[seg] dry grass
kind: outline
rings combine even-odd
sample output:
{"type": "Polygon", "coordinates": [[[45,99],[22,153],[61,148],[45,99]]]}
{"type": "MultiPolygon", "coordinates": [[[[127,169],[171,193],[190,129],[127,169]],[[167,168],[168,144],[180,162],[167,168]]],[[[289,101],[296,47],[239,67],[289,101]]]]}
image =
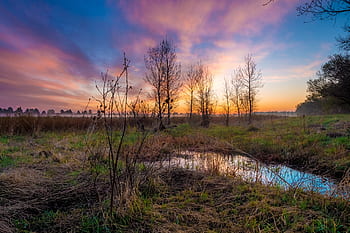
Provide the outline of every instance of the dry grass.
{"type": "Polygon", "coordinates": [[[88,176],[87,175],[79,177],[77,182],[72,183],[71,179],[68,175],[72,170],[65,166],[60,166],[36,165],[35,167],[26,166],[7,169],[0,174],[0,219],[2,219],[0,227],[1,231],[14,232],[14,219],[28,219],[45,211],[50,210],[74,209],[76,206],[85,205],[96,202],[96,196],[88,176]],[[46,174],[48,170],[50,173],[46,174]]]}
{"type": "Polygon", "coordinates": [[[316,195],[311,196],[303,192],[294,193],[253,183],[247,183],[235,178],[216,176],[209,176],[203,173],[194,172],[179,169],[164,173],[161,178],[167,183],[167,191],[162,193],[160,197],[154,199],[153,209],[144,219],[152,219],[151,223],[153,227],[153,232],[318,232],[323,226],[324,232],[341,232],[346,232],[350,225],[349,219],[350,207],[347,203],[341,200],[329,199],[316,195]]]}
{"type": "Polygon", "coordinates": [[[350,168],[348,168],[345,174],[339,183],[336,192],[341,193],[344,198],[348,200],[350,200],[350,168]]]}
{"type": "MultiPolygon", "coordinates": [[[[53,116],[49,117],[19,116],[17,117],[0,117],[0,135],[38,135],[43,132],[64,132],[85,131],[89,129],[93,125],[98,129],[103,129],[102,121],[96,121],[96,117],[67,117],[53,116]]],[[[152,128],[154,125],[154,118],[148,117],[140,119],[141,118],[133,118],[129,117],[127,123],[129,128],[136,128],[141,119],[143,125],[148,128],[152,128]]],[[[122,119],[118,118],[114,118],[112,122],[112,127],[119,130],[122,124],[122,119]]],[[[182,117],[176,117],[171,121],[175,124],[182,124],[186,122],[188,118],[182,117]]]]}

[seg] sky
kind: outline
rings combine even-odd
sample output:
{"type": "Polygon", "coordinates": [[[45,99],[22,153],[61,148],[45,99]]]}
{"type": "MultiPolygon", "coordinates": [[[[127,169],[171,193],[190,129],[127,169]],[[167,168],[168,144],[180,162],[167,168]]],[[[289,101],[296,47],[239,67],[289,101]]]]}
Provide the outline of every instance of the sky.
{"type": "MultiPolygon", "coordinates": [[[[243,64],[245,55],[251,54],[262,74],[264,86],[259,90],[257,111],[294,111],[297,104],[305,100],[307,80],[317,78],[316,73],[327,60],[329,55],[339,52],[335,38],[344,34],[343,29],[347,19],[344,15],[334,20],[313,20],[309,17],[297,15],[296,8],[306,0],[278,0],[266,6],[262,5],[267,0],[103,0],[0,0],[0,108],[14,107],[46,109],[65,109],[80,110],[84,109],[89,99],[97,95],[96,86],[102,72],[108,71],[115,76],[120,71],[124,51],[130,62],[130,79],[135,91],[140,88],[147,91],[149,87],[144,83],[145,71],[144,58],[149,48],[155,47],[163,38],[168,38],[175,44],[178,59],[184,72],[189,65],[199,61],[208,66],[214,77],[214,90],[219,101],[223,99],[224,80],[230,78],[237,67],[243,64]]],[[[180,108],[176,111],[186,111],[180,108]]]]}

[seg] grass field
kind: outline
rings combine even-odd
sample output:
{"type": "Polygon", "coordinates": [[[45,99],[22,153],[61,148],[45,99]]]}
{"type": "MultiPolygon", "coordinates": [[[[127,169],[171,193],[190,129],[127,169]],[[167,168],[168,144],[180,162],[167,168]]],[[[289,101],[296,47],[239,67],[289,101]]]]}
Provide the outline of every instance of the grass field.
{"type": "MultiPolygon", "coordinates": [[[[0,121],[1,130],[0,145],[0,232],[350,232],[350,209],[349,200],[322,195],[297,189],[285,190],[279,187],[264,186],[260,183],[243,181],[240,177],[227,176],[183,169],[159,169],[147,166],[154,161],[171,156],[182,150],[203,151],[214,151],[222,153],[232,153],[241,150],[267,163],[285,164],[302,170],[342,180],[344,184],[349,185],[350,151],[350,115],[335,115],[331,116],[314,116],[287,118],[265,117],[257,120],[250,125],[232,119],[229,127],[222,126],[219,120],[209,128],[201,128],[191,124],[178,122],[177,126],[160,132],[149,132],[139,152],[134,179],[139,180],[136,191],[129,195],[118,197],[120,205],[111,213],[108,208],[110,202],[108,156],[105,137],[102,131],[89,132],[89,122],[76,124],[77,120],[59,119],[13,119],[15,123],[8,119],[0,121]],[[38,125],[47,126],[24,130],[5,130],[4,125],[17,129],[31,121],[36,121],[38,125]]],[[[135,151],[135,145],[139,143],[141,134],[131,124],[124,142],[124,151],[135,151]]],[[[121,159],[117,169],[122,175],[127,169],[125,160],[121,159]]],[[[117,130],[114,135],[117,142],[120,136],[117,130]]]]}

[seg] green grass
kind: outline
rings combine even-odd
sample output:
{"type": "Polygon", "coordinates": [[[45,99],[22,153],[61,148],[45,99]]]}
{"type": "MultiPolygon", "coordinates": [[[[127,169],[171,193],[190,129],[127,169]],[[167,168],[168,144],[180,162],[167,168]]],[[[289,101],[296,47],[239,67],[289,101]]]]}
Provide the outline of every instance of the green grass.
{"type": "MultiPolygon", "coordinates": [[[[103,164],[97,164],[91,168],[91,172],[98,174],[108,174],[109,170],[107,166],[103,164]]],[[[118,167],[120,171],[120,166],[118,166],[118,167]]]]}
{"type": "Polygon", "coordinates": [[[93,232],[98,233],[107,233],[112,232],[106,224],[105,226],[103,219],[100,218],[102,217],[96,216],[83,216],[81,220],[80,228],[80,232],[85,233],[93,232]]]}
{"type": "Polygon", "coordinates": [[[181,124],[176,126],[176,127],[165,130],[167,131],[165,132],[174,137],[179,137],[187,135],[194,131],[194,128],[193,128],[187,123],[183,124],[181,124]]]}
{"type": "Polygon", "coordinates": [[[14,221],[16,227],[19,232],[31,232],[36,230],[45,229],[49,229],[54,223],[57,218],[60,214],[60,212],[59,211],[55,211],[49,210],[51,211],[45,211],[41,214],[33,218],[25,219],[18,219],[14,221]]]}
{"type": "Polygon", "coordinates": [[[10,139],[6,136],[2,136],[1,138],[0,136],[0,143],[4,144],[8,144],[9,140],[10,139]]]}
{"type": "Polygon", "coordinates": [[[5,155],[0,155],[0,168],[5,168],[15,165],[16,163],[15,159],[9,156],[5,155]]]}
{"type": "Polygon", "coordinates": [[[0,168],[5,168],[9,167],[14,166],[19,162],[26,162],[28,158],[26,157],[28,156],[22,156],[20,157],[14,156],[14,154],[21,151],[20,147],[18,146],[6,146],[2,148],[0,148],[0,168]]]}
{"type": "Polygon", "coordinates": [[[8,147],[4,149],[1,150],[1,155],[8,155],[12,154],[16,152],[19,152],[20,151],[20,147],[18,146],[11,146],[13,147],[8,147]]]}

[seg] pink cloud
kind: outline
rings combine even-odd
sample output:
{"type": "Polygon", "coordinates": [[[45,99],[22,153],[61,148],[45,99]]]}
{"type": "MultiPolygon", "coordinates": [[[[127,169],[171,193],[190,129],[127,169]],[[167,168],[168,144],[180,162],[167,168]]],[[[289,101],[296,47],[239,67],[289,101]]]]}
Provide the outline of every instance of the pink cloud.
{"type": "Polygon", "coordinates": [[[189,1],[170,1],[156,0],[150,1],[146,0],[136,1],[130,1],[122,0],[120,6],[126,11],[126,15],[129,20],[134,23],[143,25],[151,31],[163,35],[168,31],[182,32],[186,34],[195,34],[204,27],[207,20],[213,10],[222,4],[218,3],[218,1],[202,1],[200,2],[191,0],[189,1]]]}
{"type": "Polygon", "coordinates": [[[48,84],[45,86],[51,88],[58,90],[64,88],[78,88],[79,83],[85,84],[89,81],[81,77],[72,75],[65,60],[72,59],[76,59],[53,47],[43,45],[35,48],[24,49],[19,53],[3,50],[1,52],[0,62],[3,67],[7,67],[7,69],[22,73],[33,78],[31,81],[40,81],[42,85],[48,84]]]}
{"type": "Polygon", "coordinates": [[[1,90],[0,101],[3,104],[16,106],[19,103],[24,103],[24,107],[43,107],[47,108],[54,107],[66,108],[70,107],[75,108],[81,108],[91,95],[90,90],[94,91],[88,77],[83,74],[79,74],[79,68],[74,65],[83,63],[80,58],[64,52],[56,47],[46,44],[31,44],[31,46],[23,46],[25,42],[17,37],[13,37],[9,34],[5,35],[1,33],[0,39],[13,48],[0,47],[0,84],[1,90]]]}
{"type": "Polygon", "coordinates": [[[172,32],[178,36],[180,46],[182,50],[188,52],[192,45],[199,42],[205,37],[219,37],[227,39],[232,37],[233,34],[250,35],[256,34],[262,31],[265,26],[278,24],[289,11],[295,6],[297,1],[281,1],[262,7],[263,1],[250,0],[242,1],[223,0],[219,1],[207,0],[198,1],[194,0],[165,1],[159,0],[152,0],[130,1],[122,0],[120,4],[121,8],[125,11],[127,19],[134,24],[140,25],[147,29],[152,33],[163,36],[167,33],[172,32]]]}
{"type": "MultiPolygon", "coordinates": [[[[222,0],[218,1],[210,0],[183,0],[173,1],[151,0],[132,1],[122,0],[119,5],[124,11],[126,16],[129,21],[149,31],[154,36],[164,36],[168,33],[174,34],[176,38],[176,42],[178,49],[178,57],[181,62],[186,65],[200,60],[209,66],[214,76],[215,87],[218,91],[221,87],[223,77],[230,77],[234,69],[243,62],[243,58],[249,53],[252,53],[255,59],[259,61],[265,57],[271,52],[283,46],[272,41],[270,35],[263,35],[259,42],[253,42],[250,37],[263,34],[264,28],[279,25],[286,15],[297,5],[297,1],[279,1],[267,6],[263,6],[264,1],[248,0],[243,1],[233,0],[222,0]],[[233,38],[238,35],[242,36],[247,39],[244,41],[238,41],[233,38]],[[210,41],[212,45],[195,47],[205,41],[210,41]]],[[[133,35],[138,38],[137,43],[131,41],[129,46],[134,48],[135,51],[146,51],[146,40],[152,36],[133,35]]]]}

